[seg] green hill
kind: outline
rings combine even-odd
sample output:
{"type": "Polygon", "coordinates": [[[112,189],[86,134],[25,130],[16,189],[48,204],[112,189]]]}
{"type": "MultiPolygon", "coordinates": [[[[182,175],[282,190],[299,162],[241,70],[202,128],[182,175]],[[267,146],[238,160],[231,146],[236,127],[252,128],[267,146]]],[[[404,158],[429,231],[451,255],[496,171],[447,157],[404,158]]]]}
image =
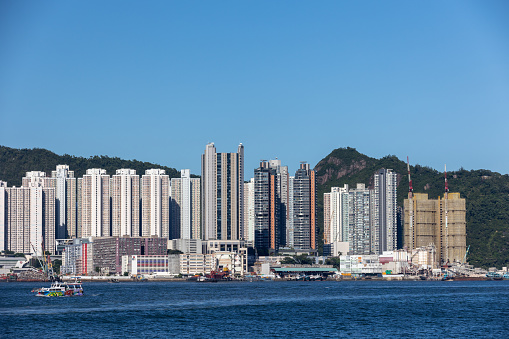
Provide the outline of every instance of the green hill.
{"type": "Polygon", "coordinates": [[[57,165],[62,164],[68,165],[70,170],[74,172],[75,177],[81,177],[85,174],[87,169],[94,168],[101,168],[106,170],[109,175],[113,175],[117,169],[125,168],[134,169],[140,176],[144,174],[147,169],[155,168],[164,169],[170,178],[180,177],[180,172],[173,168],[136,160],[124,160],[117,157],[99,156],[95,156],[87,158],[68,155],[58,155],[48,150],[36,148],[32,149],[16,149],[3,146],[0,146],[0,180],[6,181],[9,186],[21,186],[22,178],[29,171],[42,171],[51,177],[51,171],[55,170],[57,165]]]}
{"type": "MultiPolygon", "coordinates": [[[[466,199],[467,245],[471,245],[467,260],[475,266],[490,267],[498,267],[509,266],[509,176],[486,170],[473,170],[469,171],[462,169],[448,173],[449,192],[458,192],[466,199]]],[[[401,207],[408,193],[407,164],[394,156],[389,156],[379,159],[371,158],[358,152],[353,148],[340,148],[333,151],[315,166],[317,181],[317,224],[319,231],[319,239],[323,239],[323,192],[329,192],[331,187],[337,187],[346,184],[355,187],[356,183],[364,183],[369,187],[372,183],[374,172],[381,168],[393,169],[398,175],[398,203],[401,207]]],[[[411,174],[415,193],[428,193],[429,198],[435,199],[444,194],[444,173],[431,168],[418,165],[411,167],[411,174]]],[[[402,247],[402,225],[398,230],[398,244],[402,247]]]]}
{"type": "MultiPolygon", "coordinates": [[[[461,170],[448,173],[449,188],[451,192],[459,192],[467,201],[467,245],[471,245],[468,261],[476,266],[491,267],[509,266],[509,176],[486,170],[461,170]]],[[[49,176],[58,164],[67,164],[77,177],[82,177],[88,168],[104,168],[111,176],[118,168],[134,168],[140,176],[148,168],[162,168],[172,178],[180,176],[180,172],[173,168],[136,160],[123,160],[117,157],[95,156],[87,158],[71,156],[66,154],[61,156],[44,149],[17,149],[0,146],[0,180],[7,181],[9,186],[20,186],[22,178],[27,171],[45,171],[49,176]]],[[[333,151],[315,166],[317,174],[317,224],[319,231],[319,239],[323,239],[323,193],[330,191],[330,187],[341,186],[346,183],[353,187],[357,182],[371,186],[374,172],[381,168],[392,168],[398,175],[398,203],[401,207],[408,191],[406,163],[393,156],[389,156],[379,159],[369,157],[358,152],[353,148],[340,148],[333,151]]],[[[435,199],[444,192],[444,182],[443,173],[428,167],[416,165],[411,167],[414,192],[428,193],[430,198],[435,199]]],[[[400,226],[398,243],[402,245],[402,230],[400,226]]]]}

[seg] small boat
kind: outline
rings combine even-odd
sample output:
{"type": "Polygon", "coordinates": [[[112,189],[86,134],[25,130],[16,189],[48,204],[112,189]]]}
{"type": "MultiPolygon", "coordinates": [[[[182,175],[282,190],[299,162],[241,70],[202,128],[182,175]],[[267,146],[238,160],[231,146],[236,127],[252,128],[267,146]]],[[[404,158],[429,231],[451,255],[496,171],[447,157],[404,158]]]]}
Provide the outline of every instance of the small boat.
{"type": "Polygon", "coordinates": [[[116,278],[112,278],[107,282],[112,283],[119,283],[119,279],[116,278]]]}
{"type": "Polygon", "coordinates": [[[488,272],[490,273],[486,274],[486,277],[490,279],[491,280],[503,280],[503,276],[501,274],[494,272],[488,272]]]}
{"type": "Polygon", "coordinates": [[[70,282],[69,283],[56,281],[52,283],[50,287],[44,287],[37,289],[32,290],[32,292],[36,292],[35,296],[44,297],[53,297],[76,296],[81,296],[84,294],[82,285],[80,281],[70,282]]]}

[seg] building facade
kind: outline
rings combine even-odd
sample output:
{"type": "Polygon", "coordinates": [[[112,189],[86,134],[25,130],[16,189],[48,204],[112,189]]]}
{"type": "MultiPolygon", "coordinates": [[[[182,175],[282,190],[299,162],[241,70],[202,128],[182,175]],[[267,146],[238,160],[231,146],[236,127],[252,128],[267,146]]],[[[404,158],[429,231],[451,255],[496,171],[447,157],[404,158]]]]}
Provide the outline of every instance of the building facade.
{"type": "Polygon", "coordinates": [[[112,177],[110,183],[111,190],[112,236],[132,236],[136,237],[140,236],[140,192],[139,177],[133,169],[119,169],[112,177]]]}
{"type": "Polygon", "coordinates": [[[77,188],[76,186],[77,182],[74,176],[74,172],[69,170],[69,166],[65,165],[57,165],[56,170],[52,172],[51,178],[53,182],[52,185],[55,189],[55,193],[56,199],[55,203],[56,219],[56,229],[55,233],[57,239],[64,239],[76,237],[77,214],[77,210],[76,206],[77,200],[76,192],[77,188]]]}
{"type": "Polygon", "coordinates": [[[167,249],[168,239],[152,237],[151,238],[141,237],[102,237],[100,238],[93,238],[93,260],[94,270],[109,273],[122,273],[122,256],[143,255],[167,255],[167,249]]]}
{"type": "Polygon", "coordinates": [[[165,171],[161,169],[150,169],[145,171],[145,175],[142,176],[142,236],[146,237],[153,236],[169,238],[170,224],[170,183],[169,176],[165,174],[165,171]]]}
{"type": "Polygon", "coordinates": [[[381,254],[385,251],[391,251],[397,249],[397,174],[390,169],[381,169],[374,174],[373,207],[372,248],[372,253],[377,254],[381,254]]]}
{"type": "Polygon", "coordinates": [[[201,205],[202,213],[202,231],[204,240],[219,239],[227,239],[236,240],[241,238],[244,233],[244,211],[243,207],[244,185],[244,148],[242,144],[239,145],[236,153],[217,153],[214,143],[206,144],[205,152],[202,156],[201,197],[202,201],[201,205]]]}
{"type": "Polygon", "coordinates": [[[254,178],[251,178],[250,181],[244,184],[244,233],[243,238],[247,241],[254,243],[255,237],[255,217],[254,194],[254,178]]]}
{"type": "Polygon", "coordinates": [[[414,193],[412,200],[413,225],[410,225],[410,219],[409,200],[405,198],[404,205],[404,245],[411,251],[417,248],[433,245],[436,249],[436,258],[441,264],[449,262],[463,262],[466,251],[466,202],[464,198],[461,198],[459,193],[448,193],[446,198],[428,199],[428,194],[418,193],[414,193]]]}
{"type": "Polygon", "coordinates": [[[110,178],[104,169],[96,169],[88,169],[82,179],[78,181],[78,190],[81,194],[80,204],[81,203],[78,224],[81,225],[81,237],[98,237],[111,235],[110,224],[110,178]]]}
{"type": "Polygon", "coordinates": [[[301,163],[300,167],[297,171],[293,180],[293,244],[295,249],[299,250],[312,249],[316,249],[316,214],[315,216],[316,205],[315,172],[310,169],[310,165],[306,163],[301,163]]]}
{"type": "Polygon", "coordinates": [[[201,239],[201,222],[200,213],[201,211],[200,178],[191,178],[189,169],[183,169],[181,172],[181,178],[171,178],[171,233],[170,238],[175,239],[201,239]]]}

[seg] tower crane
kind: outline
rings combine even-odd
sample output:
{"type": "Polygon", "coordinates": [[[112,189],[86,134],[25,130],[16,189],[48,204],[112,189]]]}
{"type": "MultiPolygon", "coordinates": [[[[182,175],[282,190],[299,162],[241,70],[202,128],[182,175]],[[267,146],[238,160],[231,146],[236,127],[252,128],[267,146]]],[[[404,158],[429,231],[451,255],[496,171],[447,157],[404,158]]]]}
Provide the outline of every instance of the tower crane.
{"type": "Polygon", "coordinates": [[[414,211],[413,204],[413,189],[411,177],[410,172],[409,162],[409,158],[407,155],[407,166],[408,176],[409,186],[408,199],[409,205],[408,203],[409,211],[409,224],[410,250],[414,249],[414,225],[413,218],[414,220],[413,209],[414,211]]]}

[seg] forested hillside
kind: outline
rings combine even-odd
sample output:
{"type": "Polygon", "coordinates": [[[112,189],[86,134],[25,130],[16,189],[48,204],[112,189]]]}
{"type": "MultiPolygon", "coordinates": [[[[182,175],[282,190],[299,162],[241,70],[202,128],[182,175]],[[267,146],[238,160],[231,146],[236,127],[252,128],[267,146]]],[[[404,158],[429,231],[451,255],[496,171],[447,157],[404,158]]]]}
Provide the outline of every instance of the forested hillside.
{"type": "MultiPolygon", "coordinates": [[[[467,245],[471,245],[467,260],[473,265],[487,267],[495,266],[500,267],[509,265],[509,175],[504,175],[486,170],[460,170],[447,173],[450,192],[458,192],[466,199],[467,245]]],[[[358,152],[353,148],[340,148],[335,150],[317,164],[315,168],[317,175],[317,221],[321,240],[323,232],[323,193],[330,191],[331,187],[342,186],[346,183],[355,188],[356,183],[364,183],[369,187],[372,183],[374,172],[381,168],[393,169],[398,175],[398,203],[401,207],[408,193],[407,164],[394,156],[389,156],[379,159],[371,158],[358,152]]],[[[444,173],[428,167],[417,165],[411,167],[411,171],[414,193],[427,193],[432,200],[444,194],[444,173]]],[[[398,241],[401,246],[403,231],[400,226],[398,241]]]]}
{"type": "Polygon", "coordinates": [[[9,186],[21,186],[22,178],[27,171],[42,171],[51,177],[51,171],[55,169],[57,165],[62,164],[68,165],[70,170],[74,172],[75,177],[81,177],[85,174],[87,169],[94,168],[101,168],[107,170],[108,175],[113,175],[117,169],[125,168],[134,169],[139,176],[143,175],[146,169],[157,168],[164,169],[171,178],[180,177],[180,172],[173,168],[136,160],[124,160],[117,157],[99,156],[95,156],[87,158],[68,155],[58,155],[48,150],[36,148],[32,149],[16,149],[3,146],[0,146],[0,180],[7,181],[9,186]]]}
{"type": "MultiPolygon", "coordinates": [[[[472,264],[485,267],[498,266],[496,267],[509,266],[509,176],[486,170],[461,170],[448,173],[448,177],[450,192],[459,192],[466,200],[467,216],[467,245],[471,245],[468,260],[472,264]]],[[[67,164],[77,177],[81,177],[90,168],[104,168],[111,176],[118,168],[134,168],[141,176],[147,168],[163,168],[170,177],[180,177],[180,172],[173,168],[136,160],[123,160],[117,157],[95,156],[87,158],[68,155],[59,155],[44,149],[14,149],[0,145],[0,180],[7,181],[9,186],[20,186],[22,178],[27,171],[45,171],[49,176],[58,164],[67,164]]],[[[398,175],[398,203],[401,207],[408,191],[406,163],[393,156],[389,156],[379,159],[369,157],[358,152],[353,148],[340,148],[333,151],[315,166],[317,174],[317,224],[319,231],[318,240],[323,240],[323,193],[330,191],[330,187],[341,186],[346,183],[353,187],[359,182],[371,186],[374,172],[381,168],[392,168],[398,175]]],[[[435,199],[444,192],[444,173],[425,166],[416,165],[410,167],[415,193],[428,193],[430,198],[435,199]]],[[[403,231],[400,226],[398,239],[401,247],[403,231]]]]}

